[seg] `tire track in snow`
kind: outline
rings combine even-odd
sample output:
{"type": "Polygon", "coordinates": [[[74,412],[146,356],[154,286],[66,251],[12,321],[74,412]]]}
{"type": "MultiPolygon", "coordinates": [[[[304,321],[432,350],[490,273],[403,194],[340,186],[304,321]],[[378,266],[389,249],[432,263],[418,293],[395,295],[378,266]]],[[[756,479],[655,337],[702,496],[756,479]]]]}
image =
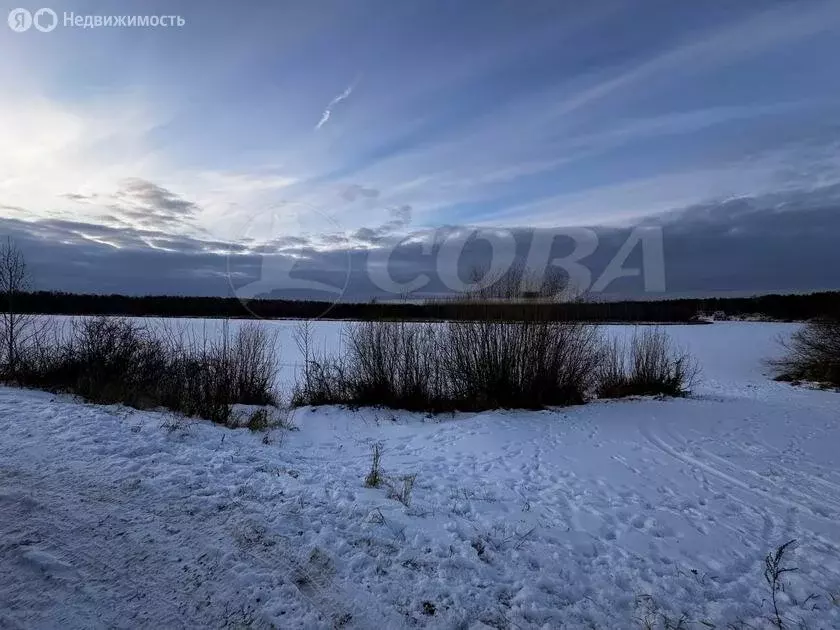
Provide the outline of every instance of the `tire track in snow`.
{"type": "MultiPolygon", "coordinates": [[[[819,479],[805,473],[795,473],[794,477],[786,480],[790,482],[786,488],[788,493],[796,495],[799,499],[817,504],[827,504],[835,510],[835,515],[823,514],[812,507],[808,509],[816,515],[836,520],[835,516],[840,513],[840,501],[830,496],[823,495],[819,498],[795,488],[804,487],[804,483],[816,483],[819,479]],[[798,475],[806,475],[805,479],[794,478],[798,475]]],[[[756,471],[738,466],[726,459],[704,450],[704,455],[711,459],[718,461],[721,465],[726,466],[751,477],[763,483],[773,483],[756,471]]],[[[823,486],[828,490],[832,490],[836,493],[840,493],[840,487],[835,486],[828,482],[823,482],[823,486]]],[[[771,490],[760,490],[769,494],[771,490]]],[[[788,473],[788,469],[782,468],[788,473]]]]}
{"type": "MultiPolygon", "coordinates": [[[[760,496],[769,502],[788,509],[792,508],[802,510],[809,514],[812,518],[834,524],[835,519],[816,513],[811,507],[792,500],[774,495],[763,489],[757,488],[709,463],[692,456],[679,452],[657,435],[647,425],[641,424],[640,431],[647,441],[664,453],[686,465],[695,467],[731,485],[754,495],[760,496]]],[[[756,508],[759,506],[751,505],[750,507],[756,508]]]]}
{"type": "MultiPolygon", "coordinates": [[[[805,506],[795,502],[796,507],[801,507],[816,516],[836,520],[840,510],[840,486],[804,471],[797,471],[780,464],[781,457],[774,453],[779,453],[778,449],[762,444],[760,448],[752,449],[764,455],[770,455],[778,469],[784,471],[785,492],[795,495],[798,500],[805,501],[805,506]],[[822,495],[818,497],[802,490],[807,484],[818,482],[825,487],[833,491],[833,496],[822,495]],[[834,509],[835,514],[827,514],[813,505],[828,505],[834,509]]],[[[767,496],[776,496],[773,488],[767,489],[767,484],[777,487],[777,483],[754,470],[747,468],[704,448],[700,448],[703,458],[717,462],[716,470],[735,478],[734,474],[746,476],[754,480],[755,484],[743,481],[753,490],[767,496]],[[726,468],[733,472],[727,474],[726,468]]],[[[679,443],[681,455],[688,445],[685,439],[663,426],[664,433],[674,442],[679,443]]],[[[756,452],[747,452],[747,456],[754,456],[756,452]]],[[[733,446],[743,453],[744,448],[733,446]]],[[[784,497],[786,501],[791,499],[784,497]]],[[[676,450],[675,446],[670,447],[676,450]]]]}

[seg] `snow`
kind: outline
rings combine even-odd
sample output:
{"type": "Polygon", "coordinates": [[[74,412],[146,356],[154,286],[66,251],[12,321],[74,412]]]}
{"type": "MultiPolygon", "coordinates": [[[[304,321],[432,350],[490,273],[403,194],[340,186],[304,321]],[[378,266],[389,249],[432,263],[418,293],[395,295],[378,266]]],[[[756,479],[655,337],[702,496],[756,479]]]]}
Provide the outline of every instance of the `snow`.
{"type": "MultiPolygon", "coordinates": [[[[41,392],[0,387],[0,628],[337,628],[616,628],[663,627],[684,615],[683,628],[771,628],[770,590],[762,575],[765,555],[788,540],[797,539],[778,600],[787,627],[837,628],[840,618],[840,394],[794,387],[768,379],[763,361],[777,352],[776,337],[790,333],[796,325],[731,322],[667,328],[678,344],[691,348],[703,370],[701,382],[690,399],[613,401],[539,412],[504,411],[431,418],[389,410],[299,409],[292,419],[298,430],[273,430],[268,436],[155,413],[89,405],[41,392]],[[383,488],[364,488],[374,442],[382,445],[383,488]],[[416,475],[408,506],[392,497],[406,475],[416,475]]],[[[287,382],[297,361],[288,324],[280,328],[287,382]]],[[[336,343],[340,323],[321,323],[316,331],[322,343],[336,343]]],[[[610,334],[625,334],[632,329],[615,327],[610,334]]]]}

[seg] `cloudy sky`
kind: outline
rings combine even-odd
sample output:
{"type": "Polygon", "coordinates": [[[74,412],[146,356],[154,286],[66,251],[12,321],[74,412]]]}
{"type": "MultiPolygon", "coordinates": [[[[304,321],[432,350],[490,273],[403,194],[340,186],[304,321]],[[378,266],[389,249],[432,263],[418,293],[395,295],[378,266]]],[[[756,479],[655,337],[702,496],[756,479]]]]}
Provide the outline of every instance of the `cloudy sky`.
{"type": "MultiPolygon", "coordinates": [[[[576,244],[574,228],[591,227],[599,240],[587,263],[596,282],[638,225],[661,229],[666,295],[840,288],[840,73],[840,2],[828,1],[585,2],[494,0],[366,0],[246,2],[53,2],[59,25],[52,32],[0,30],[0,226],[26,253],[37,288],[92,292],[229,295],[235,292],[366,297],[382,289],[377,273],[431,293],[446,287],[437,275],[446,264],[463,269],[488,256],[485,235],[503,234],[519,259],[542,234],[561,234],[549,258],[576,244]],[[178,15],[185,26],[77,28],[65,25],[65,13],[79,16],[178,15]],[[462,256],[441,261],[440,245],[453,235],[464,235],[462,256]]],[[[620,295],[644,293],[643,271],[605,288],[620,295]]],[[[34,12],[43,5],[20,0],[16,5],[34,12]]],[[[633,252],[626,265],[641,264],[644,252],[633,252]]]]}

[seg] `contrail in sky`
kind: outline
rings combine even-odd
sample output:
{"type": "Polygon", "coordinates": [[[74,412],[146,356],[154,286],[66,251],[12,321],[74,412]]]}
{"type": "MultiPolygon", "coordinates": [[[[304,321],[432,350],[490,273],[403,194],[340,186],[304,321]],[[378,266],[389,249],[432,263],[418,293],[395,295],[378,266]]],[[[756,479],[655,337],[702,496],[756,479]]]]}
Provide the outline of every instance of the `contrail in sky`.
{"type": "Polygon", "coordinates": [[[349,86],[339,95],[330,102],[325,109],[320,120],[314,129],[319,130],[330,118],[332,113],[332,109],[339,103],[348,98],[353,92],[355,85],[355,83],[349,86]]]}

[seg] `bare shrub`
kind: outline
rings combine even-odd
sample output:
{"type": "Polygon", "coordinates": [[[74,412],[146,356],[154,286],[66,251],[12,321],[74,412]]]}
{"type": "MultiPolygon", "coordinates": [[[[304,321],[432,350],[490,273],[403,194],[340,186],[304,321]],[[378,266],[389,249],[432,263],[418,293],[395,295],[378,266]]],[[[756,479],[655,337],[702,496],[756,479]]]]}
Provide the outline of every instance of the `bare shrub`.
{"type": "Polygon", "coordinates": [[[244,322],[239,326],[230,343],[227,329],[222,336],[222,358],[229,363],[230,377],[233,383],[233,397],[237,403],[256,405],[271,405],[277,403],[277,396],[274,390],[277,377],[277,334],[268,332],[267,328],[255,322],[244,322]]]}
{"type": "Polygon", "coordinates": [[[597,326],[580,322],[558,321],[540,303],[558,300],[568,288],[564,278],[557,273],[539,277],[518,266],[501,275],[474,271],[470,290],[446,302],[455,316],[452,321],[437,323],[369,321],[351,324],[344,329],[345,346],[341,355],[312,357],[309,325],[302,326],[297,333],[298,347],[304,355],[304,369],[295,389],[293,405],[344,404],[352,406],[381,406],[427,412],[472,411],[499,408],[538,408],[584,403],[594,386],[603,344],[597,326]]]}
{"type": "Polygon", "coordinates": [[[443,366],[452,386],[451,398],[461,407],[468,409],[513,408],[536,408],[583,403],[593,383],[600,354],[600,336],[596,327],[576,322],[561,322],[533,319],[511,322],[490,320],[467,322],[454,321],[447,324],[444,341],[441,345],[443,366]]]}
{"type": "Polygon", "coordinates": [[[568,288],[565,278],[556,273],[538,277],[525,268],[515,267],[499,277],[483,277],[477,289],[464,296],[464,316],[447,323],[439,346],[443,371],[446,375],[450,389],[449,396],[460,409],[475,410],[497,408],[539,408],[583,403],[592,389],[601,352],[600,331],[595,325],[554,319],[539,303],[562,299],[568,288]]]}
{"type": "Polygon", "coordinates": [[[137,408],[163,407],[189,416],[198,416],[223,424],[230,422],[230,406],[235,403],[262,405],[276,404],[277,396],[274,387],[276,376],[275,339],[252,323],[245,324],[232,336],[226,323],[220,337],[190,338],[162,327],[157,328],[123,318],[96,317],[75,320],[68,334],[54,336],[51,342],[42,344],[25,355],[18,368],[16,379],[20,384],[79,395],[89,401],[104,404],[122,403],[137,408]]]}
{"type": "Polygon", "coordinates": [[[442,400],[444,391],[436,348],[439,336],[434,325],[403,322],[363,322],[347,325],[343,332],[345,346],[341,355],[315,355],[311,349],[308,327],[298,330],[297,343],[305,357],[302,375],[295,387],[292,402],[296,405],[344,404],[352,406],[384,406],[414,410],[430,410],[445,406],[442,400]]]}
{"type": "Polygon", "coordinates": [[[305,381],[298,381],[293,388],[292,397],[292,406],[309,406],[348,404],[352,403],[345,387],[345,379],[341,362],[337,357],[312,358],[307,364],[308,375],[305,381]]]}
{"type": "Polygon", "coordinates": [[[205,335],[198,339],[172,340],[167,344],[168,372],[172,377],[157,382],[161,389],[159,399],[163,405],[189,415],[194,415],[225,424],[230,422],[230,406],[235,403],[254,405],[275,405],[279,401],[274,385],[277,375],[276,336],[268,333],[253,322],[243,323],[234,335],[230,335],[229,324],[225,322],[221,335],[210,339],[205,335]]]}
{"type": "Polygon", "coordinates": [[[0,244],[0,365],[0,376],[7,381],[16,381],[24,356],[42,352],[42,346],[51,331],[51,322],[46,318],[29,313],[21,312],[19,305],[19,296],[32,288],[31,277],[22,252],[17,247],[10,237],[0,244]]]}
{"type": "Polygon", "coordinates": [[[347,353],[343,367],[347,392],[354,405],[376,405],[413,410],[433,410],[445,407],[447,394],[441,373],[440,352],[440,335],[435,325],[403,322],[365,322],[351,326],[347,331],[347,353]]]}
{"type": "Polygon", "coordinates": [[[597,396],[605,398],[616,398],[638,395],[652,395],[683,396],[687,394],[698,374],[698,366],[689,353],[676,349],[669,336],[661,329],[653,328],[635,332],[629,344],[614,340],[607,346],[599,366],[597,396]]]}
{"type": "Polygon", "coordinates": [[[309,405],[313,406],[337,404],[346,404],[350,402],[350,396],[348,392],[343,363],[339,356],[329,355],[325,352],[317,353],[313,347],[311,323],[307,320],[298,325],[293,335],[296,344],[303,358],[303,365],[293,389],[291,401],[293,406],[300,406],[309,405]]]}
{"type": "Polygon", "coordinates": [[[4,355],[5,370],[7,374],[14,374],[18,363],[21,340],[29,316],[18,312],[15,302],[18,295],[29,288],[30,280],[23,254],[8,237],[0,248],[0,292],[3,302],[3,308],[0,314],[0,333],[2,337],[2,351],[4,355]]]}
{"type": "Polygon", "coordinates": [[[784,358],[770,362],[777,371],[779,380],[800,380],[830,383],[835,386],[840,386],[840,318],[826,318],[810,322],[792,335],[789,341],[782,342],[788,353],[784,358]]]}
{"type": "Polygon", "coordinates": [[[438,412],[500,408],[536,408],[583,403],[593,386],[601,350],[600,335],[596,327],[576,322],[559,322],[533,319],[526,321],[456,321],[440,324],[400,322],[366,322],[349,325],[345,331],[346,343],[343,356],[307,359],[302,382],[297,383],[293,404],[346,404],[352,406],[383,406],[410,410],[438,412]]]}
{"type": "Polygon", "coordinates": [[[17,372],[17,380],[20,384],[58,391],[71,392],[93,402],[108,404],[122,402],[137,407],[144,407],[144,393],[149,382],[154,380],[154,375],[165,368],[165,355],[162,344],[148,335],[145,327],[125,319],[100,317],[73,321],[68,334],[55,334],[51,340],[32,349],[21,357],[17,372]]]}

